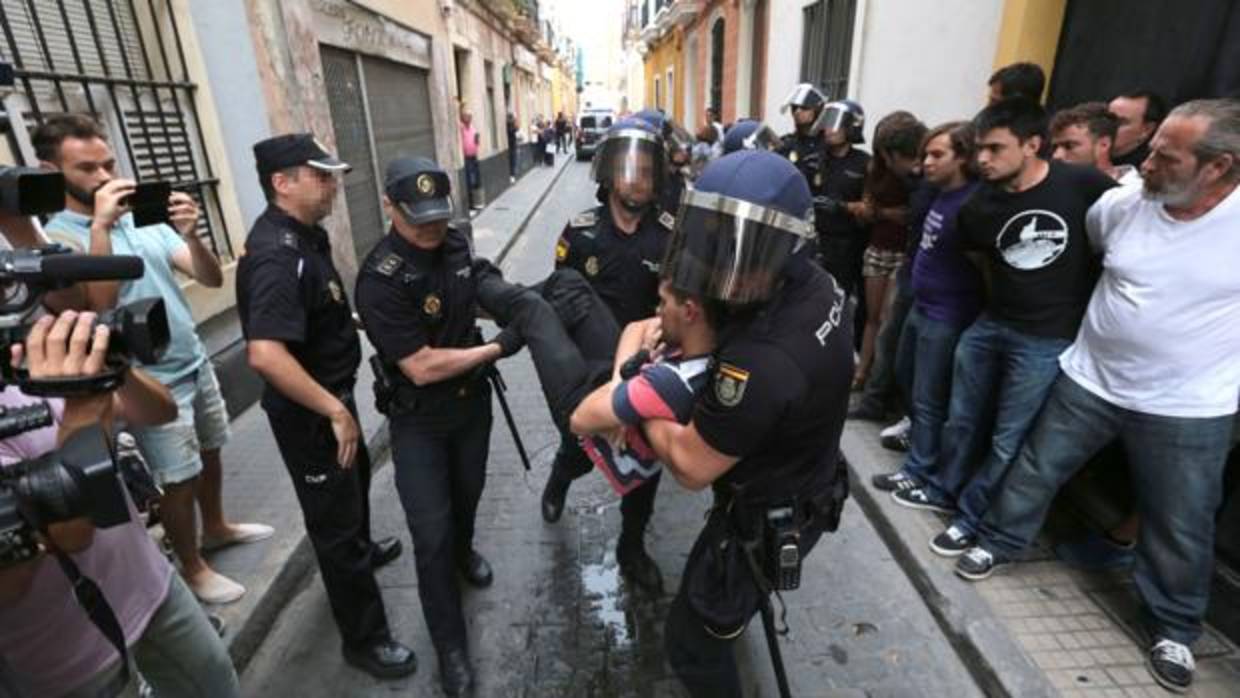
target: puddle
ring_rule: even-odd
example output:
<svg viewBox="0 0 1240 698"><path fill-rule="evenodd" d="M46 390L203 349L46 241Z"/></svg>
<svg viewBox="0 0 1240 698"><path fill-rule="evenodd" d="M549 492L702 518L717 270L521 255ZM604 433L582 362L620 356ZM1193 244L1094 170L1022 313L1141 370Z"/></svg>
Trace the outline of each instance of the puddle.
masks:
<svg viewBox="0 0 1240 698"><path fill-rule="evenodd" d="M598 618L606 629L610 630L613 635L616 646L624 646L632 642L625 613L621 606L620 573L613 553L609 552L604 558L603 562L583 565L581 572L584 596L590 605L591 610Z"/></svg>

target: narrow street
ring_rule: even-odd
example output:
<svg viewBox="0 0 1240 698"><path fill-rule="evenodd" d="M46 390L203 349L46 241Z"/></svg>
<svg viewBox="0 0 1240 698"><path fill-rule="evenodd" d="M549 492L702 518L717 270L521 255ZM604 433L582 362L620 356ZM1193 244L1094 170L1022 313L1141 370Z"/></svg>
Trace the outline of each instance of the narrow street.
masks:
<svg viewBox="0 0 1240 698"><path fill-rule="evenodd" d="M659 600L632 593L619 577L613 552L619 531L618 501L603 478L590 474L573 485L564 519L554 525L544 524L538 512L539 496L557 441L527 356L521 354L501 364L510 389L508 396L533 462L533 472L524 473L497 405L487 483L479 513L476 546L493 563L497 579L492 589L465 592L471 651L479 680L476 696L577 697L678 696L685 695L664 660L661 627L684 561L709 502L709 493L690 493L668 478L663 483L647 543L666 576L667 592ZM839 532L823 540L807 562L801 590L785 596L790 632L781 642L795 696L976 696L982 693L859 507L850 504ZM342 664L338 639L318 574L292 599L241 678L246 695L308 698L383 695L440 696L436 659L422 619L412 549L393 485L390 461L377 472L372 494L375 535L399 535L406 544L406 554L379 574L395 636L414 647L421 663L416 674L406 681L379 682ZM567 218L595 203L588 163L570 163L501 264L508 279L529 284L549 274L555 240ZM760 622L754 621L738 648L747 696L777 696ZM369 395L369 386L359 386L359 396Z"/></svg>

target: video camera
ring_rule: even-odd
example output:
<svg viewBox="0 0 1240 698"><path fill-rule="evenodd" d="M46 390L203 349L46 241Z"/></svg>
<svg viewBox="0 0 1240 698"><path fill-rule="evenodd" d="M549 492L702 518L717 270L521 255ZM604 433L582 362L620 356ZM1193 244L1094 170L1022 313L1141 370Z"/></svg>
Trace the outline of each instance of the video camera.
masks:
<svg viewBox="0 0 1240 698"><path fill-rule="evenodd" d="M107 528L128 522L131 518L107 439L98 425L77 431L61 448L39 458L0 469L0 569L32 559L40 552L35 531L46 531L49 525L83 517L89 518L95 527ZM52 412L47 403L41 402L33 405L0 411L0 440L53 424Z"/></svg>

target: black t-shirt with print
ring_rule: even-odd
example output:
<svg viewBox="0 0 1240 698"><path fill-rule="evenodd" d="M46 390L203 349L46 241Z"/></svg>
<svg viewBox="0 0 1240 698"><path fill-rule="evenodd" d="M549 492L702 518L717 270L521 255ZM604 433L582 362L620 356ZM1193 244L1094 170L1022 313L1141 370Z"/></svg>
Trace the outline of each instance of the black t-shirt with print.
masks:
<svg viewBox="0 0 1240 698"><path fill-rule="evenodd" d="M1042 337L1074 338L1097 277L1097 263L1085 230L1085 212L1104 192L1117 184L1097 169L1054 161L1043 181L1023 192L1011 192L990 184L983 185L963 206L956 219L964 246L987 253L990 265L992 286L987 310L993 318L1021 332Z"/></svg>

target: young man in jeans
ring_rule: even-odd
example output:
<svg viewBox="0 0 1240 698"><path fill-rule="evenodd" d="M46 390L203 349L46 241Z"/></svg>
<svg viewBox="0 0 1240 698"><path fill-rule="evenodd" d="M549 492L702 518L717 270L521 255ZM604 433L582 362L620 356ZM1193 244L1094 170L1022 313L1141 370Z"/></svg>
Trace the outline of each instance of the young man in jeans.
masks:
<svg viewBox="0 0 1240 698"><path fill-rule="evenodd" d="M131 521L102 530L80 519L49 526L47 544L73 559L83 576L96 583L120 627L132 664L125 680L118 652L78 603L66 574L48 554L0 570L0 667L0 695L94 698L101 696L138 697L137 669L158 696L182 696L188 698L230 698L241 695L237 677L226 649L197 602L148 535L126 495ZM132 425L163 423L176 416L176 406L166 388L140 370L130 368L116 393L48 401L57 423L0 441L0 467L43 456L81 428L121 419ZM24 349L32 379L94 374L101 369L108 338L106 327L93 328L95 314L70 312L42 317L30 330ZM12 386L0 392L0 408L22 407L40 402ZM94 339L87 355L87 339Z"/></svg>
<svg viewBox="0 0 1240 698"><path fill-rule="evenodd" d="M71 115L50 118L31 134L36 154L45 167L63 172L66 183L66 209L52 217L45 228L52 239L86 253L136 255L144 259L144 276L125 282L97 282L86 284L87 300L92 310L101 311L144 298L163 297L172 340L160 362L143 368L171 390L180 410L170 424L133 430L147 460L165 492L161 502L162 520L188 586L203 603L234 602L244 594L244 587L210 568L200 552L195 503L201 508L203 527L202 550L261 540L273 534L268 525L230 523L223 514L221 449L228 438L228 416L212 366L198 337L189 305L174 273L174 268L210 288L220 287L223 278L218 260L197 235L198 207L190 196L176 191L169 200L170 224L136 228L126 200L134 192L135 182L116 176L116 159L100 127L87 116Z"/></svg>
<svg viewBox="0 0 1240 698"><path fill-rule="evenodd" d="M913 306L904 325L897 354L900 365L895 371L900 374L912 373L910 444L909 455L899 472L874 476L873 483L878 489L892 491L914 488L931 481L940 450L940 433L947 417L954 353L960 335L979 314L983 298L982 275L963 254L956 214L978 187L972 166L975 144L974 130L969 122L948 122L928 132L923 148L923 179L936 190L929 210L924 216L917 252L910 262Z"/></svg>
<svg viewBox="0 0 1240 698"><path fill-rule="evenodd" d="M1141 524L1136 544L1135 587L1144 604L1151 644L1147 664L1160 685L1179 693L1191 686L1194 663L1189 646L1201 635L1213 570L1214 518L1222 500L1224 470L1240 394L1240 282L1234 266L1240 254L1240 100L1198 100L1177 107L1156 133L1142 171L1145 185L1111 191L1088 211L1089 240L1103 255L1103 271L1076 340L1059 361L1062 371L1031 433L981 524L979 542L957 562L956 573L969 580L984 579L1033 541L1059 488L1111 439L1120 438L1126 447Z"/></svg>
<svg viewBox="0 0 1240 698"><path fill-rule="evenodd" d="M1042 159L1039 155L1045 137L1046 117L1040 105L1016 98L986 108L974 119L982 187L961 207L957 219L961 244L989 277L989 300L982 315L961 335L955 354L948 418L942 432L942 452L925 487L894 491L894 500L904 506L957 514L949 527L931 542L938 554L958 555L971 545L980 519L1025 437L1058 372L1057 357L1072 341L1093 287L1095 261L1084 232L1085 211L1115 182L1096 170Z"/></svg>

